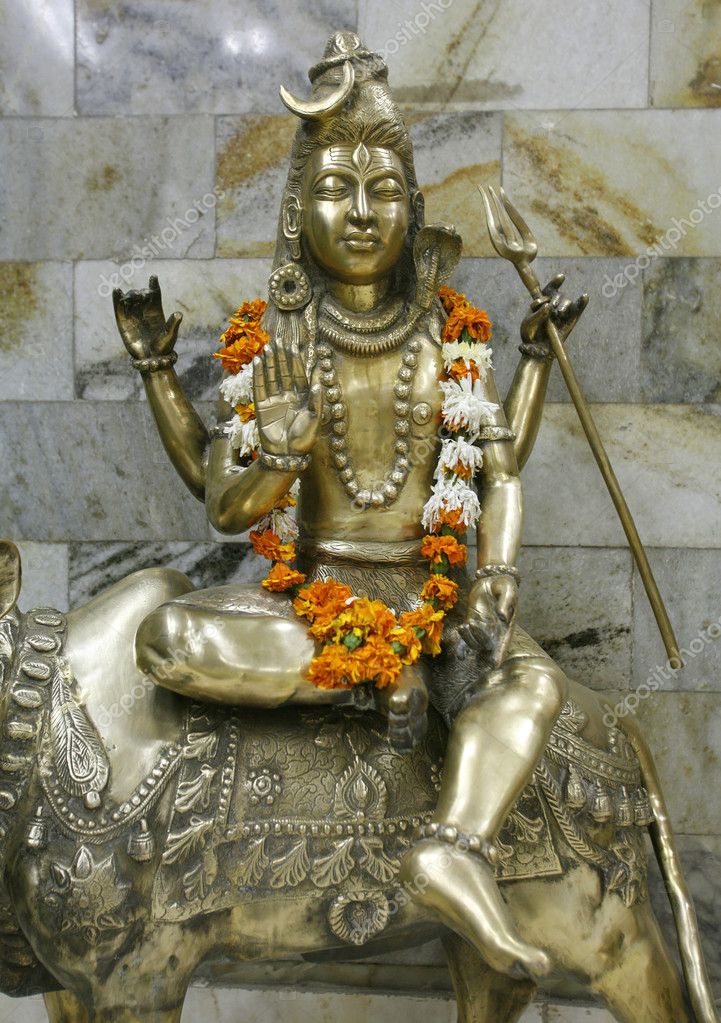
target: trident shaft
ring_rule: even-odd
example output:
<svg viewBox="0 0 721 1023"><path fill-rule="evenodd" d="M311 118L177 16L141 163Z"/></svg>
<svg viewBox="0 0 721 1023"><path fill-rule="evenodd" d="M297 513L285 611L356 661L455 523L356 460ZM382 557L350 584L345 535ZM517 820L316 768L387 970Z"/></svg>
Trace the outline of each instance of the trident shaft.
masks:
<svg viewBox="0 0 721 1023"><path fill-rule="evenodd" d="M675 634L634 521L573 368L555 325L549 317L547 324L548 338L593 454L610 494L625 533L655 617L671 664L679 668L682 663ZM487 189L478 186L483 199L490 239L497 253L512 263L533 299L543 297L538 278L530 265L537 253L536 241L530 229L502 189L499 197L491 186Z"/></svg>

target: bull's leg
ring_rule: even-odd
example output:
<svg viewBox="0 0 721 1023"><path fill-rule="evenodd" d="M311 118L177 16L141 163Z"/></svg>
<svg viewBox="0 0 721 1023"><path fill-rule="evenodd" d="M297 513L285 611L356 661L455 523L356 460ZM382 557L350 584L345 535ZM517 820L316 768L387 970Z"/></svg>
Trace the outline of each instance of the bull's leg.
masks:
<svg viewBox="0 0 721 1023"><path fill-rule="evenodd" d="M67 991L60 991L44 995L45 1006L48 1015L49 1023L89 1023L89 1017L81 1002L71 993Z"/></svg>
<svg viewBox="0 0 721 1023"><path fill-rule="evenodd" d="M680 977L656 921L647 903L628 911L628 929L618 935L619 943L618 951L607 970L592 980L592 987L602 998L620 1023L689 1023L690 1017Z"/></svg>
<svg viewBox="0 0 721 1023"><path fill-rule="evenodd" d="M456 998L458 1014L458 1023L515 1023L533 998L537 987L531 980L517 980L489 968L472 946L453 932L449 931L442 938Z"/></svg>
<svg viewBox="0 0 721 1023"><path fill-rule="evenodd" d="M604 893L597 872L587 865L580 865L558 880L518 882L506 886L508 900L527 941L545 941L552 959L563 974L570 975L603 1000L619 1023L691 1023L681 980L647 900L629 908L616 893Z"/></svg>

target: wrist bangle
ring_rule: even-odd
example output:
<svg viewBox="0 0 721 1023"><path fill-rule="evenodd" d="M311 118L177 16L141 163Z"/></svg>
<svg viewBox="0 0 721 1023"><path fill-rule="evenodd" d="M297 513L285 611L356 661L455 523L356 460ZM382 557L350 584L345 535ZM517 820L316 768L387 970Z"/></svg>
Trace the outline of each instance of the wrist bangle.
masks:
<svg viewBox="0 0 721 1023"><path fill-rule="evenodd" d="M552 362L555 356L552 349L546 345L534 343L523 343L518 347L521 354L537 361L545 361Z"/></svg>
<svg viewBox="0 0 721 1023"><path fill-rule="evenodd" d="M310 464L311 458L310 454L300 455L275 455L269 454L261 450L259 456L262 465L272 470L284 472L303 472Z"/></svg>
<svg viewBox="0 0 721 1023"><path fill-rule="evenodd" d="M164 355L151 356L139 359L133 359L132 364L135 369L142 373L150 373L171 367L176 363L178 357L176 352L171 352Z"/></svg>
<svg viewBox="0 0 721 1023"><path fill-rule="evenodd" d="M509 576L515 579L516 583L520 585L521 577L519 571L515 566L497 563L492 563L481 567L477 570L475 575L476 579L504 576Z"/></svg>

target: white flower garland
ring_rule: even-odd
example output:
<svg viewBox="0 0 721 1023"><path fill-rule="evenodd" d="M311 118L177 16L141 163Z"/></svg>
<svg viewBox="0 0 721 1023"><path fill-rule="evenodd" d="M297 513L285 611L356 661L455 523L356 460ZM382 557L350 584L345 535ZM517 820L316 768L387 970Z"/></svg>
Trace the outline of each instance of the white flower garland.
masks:
<svg viewBox="0 0 721 1023"><path fill-rule="evenodd" d="M434 476L436 481L423 511L422 525L430 533L439 528L445 514L459 512L459 525L468 529L474 528L481 515L480 502L471 481L483 462L482 450L475 444L482 425L492 423L499 406L484 399L481 381L492 367L492 350L487 344L456 340L442 344L442 357L446 372L462 359L467 371L459 380L451 379L439 383L445 397L440 410L444 426L458 436L443 441ZM473 380L474 365L480 374L479 379ZM459 468L464 472L463 476L458 474Z"/></svg>

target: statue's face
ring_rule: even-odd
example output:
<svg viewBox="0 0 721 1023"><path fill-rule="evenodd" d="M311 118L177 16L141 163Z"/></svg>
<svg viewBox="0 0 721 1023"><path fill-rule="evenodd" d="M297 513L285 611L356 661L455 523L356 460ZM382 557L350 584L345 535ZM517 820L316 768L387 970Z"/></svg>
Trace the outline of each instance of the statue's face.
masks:
<svg viewBox="0 0 721 1023"><path fill-rule="evenodd" d="M410 212L408 190L401 159L394 151L387 148L349 144L335 145L314 151L305 169L303 196L303 232L314 259L330 276L347 283L364 284L373 282L388 274L400 257L408 228Z"/></svg>

